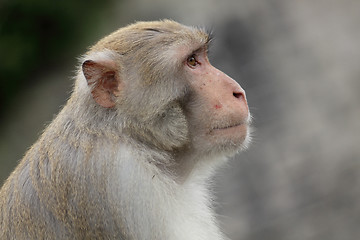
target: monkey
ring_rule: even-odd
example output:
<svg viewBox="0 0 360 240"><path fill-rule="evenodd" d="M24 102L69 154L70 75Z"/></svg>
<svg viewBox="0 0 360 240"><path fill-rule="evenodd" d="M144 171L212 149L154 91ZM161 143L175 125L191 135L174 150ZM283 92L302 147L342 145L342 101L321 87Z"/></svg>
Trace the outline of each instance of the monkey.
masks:
<svg viewBox="0 0 360 240"><path fill-rule="evenodd" d="M251 119L245 92L236 81L210 64L208 57L211 35L201 28L183 25L171 19L147 22L136 22L119 29L97 42L81 57L72 93L67 102L35 143L26 153L0 190L0 239L142 239L176 240L181 239L195 240L227 239L220 228L212 206L213 198L210 192L210 180L217 168L226 162L229 157L246 148L250 141Z"/></svg>

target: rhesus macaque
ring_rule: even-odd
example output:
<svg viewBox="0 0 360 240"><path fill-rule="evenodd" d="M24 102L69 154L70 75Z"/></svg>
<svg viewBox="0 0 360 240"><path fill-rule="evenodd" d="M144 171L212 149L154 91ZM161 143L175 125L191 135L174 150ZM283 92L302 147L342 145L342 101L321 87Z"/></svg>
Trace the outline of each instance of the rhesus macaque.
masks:
<svg viewBox="0 0 360 240"><path fill-rule="evenodd" d="M250 117L244 90L232 79L209 63L207 53L210 36L199 28L185 26L170 20L151 22L139 22L120 29L99 41L83 56L72 94L66 105L27 153L0 190L0 239L15 239L19 240L38 239L153 239L160 240L227 239L220 231L211 206L212 199L208 188L209 180L217 166L225 162L226 158L244 148L249 141L249 123Z"/></svg>

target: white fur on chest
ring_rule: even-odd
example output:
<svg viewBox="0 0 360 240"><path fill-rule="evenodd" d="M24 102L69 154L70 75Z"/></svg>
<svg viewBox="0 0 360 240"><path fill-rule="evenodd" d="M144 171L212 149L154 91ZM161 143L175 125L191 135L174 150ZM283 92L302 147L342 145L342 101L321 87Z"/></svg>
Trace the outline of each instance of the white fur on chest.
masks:
<svg viewBox="0 0 360 240"><path fill-rule="evenodd" d="M213 212L210 207L211 198L206 187L206 183L200 178L190 176L186 181L180 184L176 182L168 175L160 174L160 170L146 159L139 159L139 156L133 156L131 149L122 146L116 155L117 158L112 167L112 177L108 182L108 195L109 199L116 207L116 213L120 218L119 224L121 228L126 230L129 239L164 239L173 240L178 239L199 240L224 239L216 224Z"/></svg>

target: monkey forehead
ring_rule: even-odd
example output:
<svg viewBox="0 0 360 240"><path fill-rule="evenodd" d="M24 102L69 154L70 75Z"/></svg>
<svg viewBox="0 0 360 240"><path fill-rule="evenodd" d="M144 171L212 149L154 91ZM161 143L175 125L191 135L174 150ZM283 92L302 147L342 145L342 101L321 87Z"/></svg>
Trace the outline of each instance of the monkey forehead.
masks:
<svg viewBox="0 0 360 240"><path fill-rule="evenodd" d="M174 46L181 47L187 47L190 52L207 45L210 39L209 33L199 28L186 26L171 20L161 20L163 21L140 22L135 23L119 29L101 40L89 50L94 51L105 49L109 49L124 55L140 50L146 52L163 50L164 51Z"/></svg>

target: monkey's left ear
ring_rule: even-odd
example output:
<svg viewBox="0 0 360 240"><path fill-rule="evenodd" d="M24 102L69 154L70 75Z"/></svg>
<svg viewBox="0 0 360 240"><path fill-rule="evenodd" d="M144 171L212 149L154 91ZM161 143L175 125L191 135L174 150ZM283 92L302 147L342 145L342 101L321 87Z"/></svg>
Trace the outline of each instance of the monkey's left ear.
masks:
<svg viewBox="0 0 360 240"><path fill-rule="evenodd" d="M92 90L91 92L94 99L97 103L103 107L107 108L111 108L115 106L115 98L119 95L120 91L119 87L120 83L119 75L117 74L117 70L115 62L110 61L100 62L96 62L91 60L86 60L82 65L82 70L88 84Z"/></svg>

